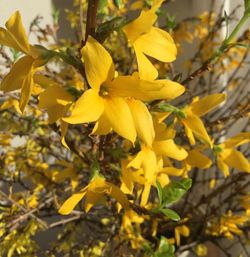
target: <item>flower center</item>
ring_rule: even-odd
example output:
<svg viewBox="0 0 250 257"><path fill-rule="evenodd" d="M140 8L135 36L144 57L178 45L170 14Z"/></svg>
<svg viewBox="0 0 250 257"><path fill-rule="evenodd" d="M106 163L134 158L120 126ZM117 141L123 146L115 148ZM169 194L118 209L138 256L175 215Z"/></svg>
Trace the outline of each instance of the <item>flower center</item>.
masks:
<svg viewBox="0 0 250 257"><path fill-rule="evenodd" d="M108 96L109 95L109 91L107 86L103 85L102 84L99 91L99 95L103 97Z"/></svg>

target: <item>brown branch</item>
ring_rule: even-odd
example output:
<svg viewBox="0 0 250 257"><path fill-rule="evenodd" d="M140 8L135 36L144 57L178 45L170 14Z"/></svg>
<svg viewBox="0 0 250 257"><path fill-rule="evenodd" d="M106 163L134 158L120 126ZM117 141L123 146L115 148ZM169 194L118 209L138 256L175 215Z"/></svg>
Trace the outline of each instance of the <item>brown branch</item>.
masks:
<svg viewBox="0 0 250 257"><path fill-rule="evenodd" d="M85 39L85 44L87 40L89 35L94 36L95 36L96 23L96 19L98 6L98 0L88 0L87 18L86 26Z"/></svg>

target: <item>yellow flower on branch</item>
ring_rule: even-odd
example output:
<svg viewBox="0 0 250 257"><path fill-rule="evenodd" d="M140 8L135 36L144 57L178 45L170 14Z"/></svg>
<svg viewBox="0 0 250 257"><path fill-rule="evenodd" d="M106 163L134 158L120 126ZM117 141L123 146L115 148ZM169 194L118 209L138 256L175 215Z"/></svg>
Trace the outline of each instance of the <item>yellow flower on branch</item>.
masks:
<svg viewBox="0 0 250 257"><path fill-rule="evenodd" d="M149 10L142 10L139 17L128 24L124 26L123 30L127 37L129 42L134 48L137 59L139 72L142 79L151 80L156 79L158 75L158 71L154 66L148 59L146 55L154 58L160 61L165 62L170 62L175 61L177 53L177 49L173 40L169 33L152 25L156 22L157 16L155 13L157 9L161 6L163 0L155 0Z"/></svg>
<svg viewBox="0 0 250 257"><path fill-rule="evenodd" d="M59 211L60 214L65 215L69 214L81 200L84 196L85 198L85 211L87 212L96 204L103 202L104 198L108 195L116 199L126 211L130 209L130 204L125 194L116 186L111 183L105 181L105 178L104 178L99 175L95 175L89 184L78 192L73 194L71 197L66 200L60 208Z"/></svg>
<svg viewBox="0 0 250 257"><path fill-rule="evenodd" d="M213 94L200 99L200 101L197 97L191 104L183 109L184 114L185 113L186 117L184 118L179 118L179 121L184 125L186 134L188 138L191 145L194 145L196 141L194 135L200 140L212 147L213 144L200 117L206 114L211 111L215 108L225 100L225 94Z"/></svg>
<svg viewBox="0 0 250 257"><path fill-rule="evenodd" d="M233 137L226 140L225 142L214 147L214 152L217 157L217 164L219 168L223 173L225 177L229 175L229 167L235 168L236 169L240 171L250 172L250 164L246 157L239 151L235 149L237 147L243 144L250 142L250 132L242 132L244 133L240 133Z"/></svg>
<svg viewBox="0 0 250 257"><path fill-rule="evenodd" d="M42 65L46 62L43 58L42 55L44 51L40 48L33 46L28 43L28 39L24 28L22 24L20 13L17 10L9 19L6 23L6 29L0 27L0 44L10 47L25 54L25 56L21 57L13 66L11 70L4 78L1 83L1 88L4 92L8 92L16 90L21 88L20 109L23 113L25 107L28 102L31 95L34 84L33 78L36 68Z"/></svg>
<svg viewBox="0 0 250 257"><path fill-rule="evenodd" d="M65 121L72 124L84 123L97 121L92 133L99 134L108 134L112 129L120 135L134 143L137 135L148 145L151 145L154 137L153 123L151 115L145 105L142 101L150 101L160 99L172 99L178 96L184 92L184 87L175 82L161 82L155 83L139 79L137 75L129 76L121 76L115 77L115 68L111 57L102 45L98 43L95 39L90 36L82 51L83 60L85 64L86 77L91 88L84 92L82 96L77 100L70 116L63 119Z"/></svg>

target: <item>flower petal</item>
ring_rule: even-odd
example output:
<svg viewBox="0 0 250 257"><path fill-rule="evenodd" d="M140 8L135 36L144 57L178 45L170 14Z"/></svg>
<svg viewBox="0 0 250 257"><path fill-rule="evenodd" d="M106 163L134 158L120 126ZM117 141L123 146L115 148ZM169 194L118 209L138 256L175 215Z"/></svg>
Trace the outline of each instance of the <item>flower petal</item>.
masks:
<svg viewBox="0 0 250 257"><path fill-rule="evenodd" d="M217 159L217 164L219 169L223 172L224 176L224 177L228 177L229 175L229 168L227 164L226 164L221 156L218 156Z"/></svg>
<svg viewBox="0 0 250 257"><path fill-rule="evenodd" d="M223 144L226 148L237 147L243 144L250 142L250 132L244 132L237 134L237 135L226 140Z"/></svg>
<svg viewBox="0 0 250 257"><path fill-rule="evenodd" d="M30 49L30 45L29 45L27 36L25 30L23 26L21 17L19 11L16 11L9 19L6 23L6 27L11 34L12 34L13 38L15 38L16 42L22 51L23 52L29 55Z"/></svg>
<svg viewBox="0 0 250 257"><path fill-rule="evenodd" d="M168 100L173 99L181 95L186 89L181 85L179 83L168 80L162 80L150 81L142 80L135 76L119 76L113 80L109 87L112 93L119 96L124 97L133 97L139 100L146 101L150 101L162 99L166 99Z"/></svg>
<svg viewBox="0 0 250 257"><path fill-rule="evenodd" d="M106 182L107 185L110 186L111 190L110 192L110 196L114 198L118 202L122 205L122 207L126 210L130 209L130 205L128 200L126 196L118 187L111 183Z"/></svg>
<svg viewBox="0 0 250 257"><path fill-rule="evenodd" d="M21 88L23 83L24 78L30 73L34 59L28 56L23 56L25 57L20 58L13 66L10 71L4 78L1 83L1 90L5 91L3 92L8 92L16 90Z"/></svg>
<svg viewBox="0 0 250 257"><path fill-rule="evenodd" d="M124 31L127 37L129 42L132 43L141 35L148 32L149 31L156 20L157 19L157 15L155 14L155 10L151 10L142 10L138 18L137 18L125 26L123 27L123 31Z"/></svg>
<svg viewBox="0 0 250 257"><path fill-rule="evenodd" d="M175 44L174 41L170 35L170 34L163 30L155 27L152 27L149 32L142 35L134 42L134 47L138 49L143 52L143 53L156 59L163 62L171 62L175 60L176 58L177 53L177 49Z"/></svg>
<svg viewBox="0 0 250 257"><path fill-rule="evenodd" d="M109 81L114 77L115 70L113 62L111 57L107 50L97 41L93 38L94 37L89 36L86 44L82 49L81 51L83 60L85 64L85 70L88 82L93 89L99 90L100 87L104 82Z"/></svg>
<svg viewBox="0 0 250 257"><path fill-rule="evenodd" d="M69 104L69 103L73 102L74 98L71 94L66 91L62 86L58 85L54 85L50 86L44 91L39 95L39 107L42 108L54 107L55 105L59 105L64 106ZM60 105L59 103L60 101Z"/></svg>
<svg viewBox="0 0 250 257"><path fill-rule="evenodd" d="M107 135L112 129L109 121L105 115L105 113L103 113L100 117L95 124L95 125L90 135Z"/></svg>
<svg viewBox="0 0 250 257"><path fill-rule="evenodd" d="M84 206L85 212L89 212L90 209L99 202L103 200L104 198L104 194L91 191L88 191L86 194Z"/></svg>
<svg viewBox="0 0 250 257"><path fill-rule="evenodd" d="M191 150L188 154L188 156L185 161L191 166L193 167L197 167L203 169L205 169L210 167L212 163L210 159L197 150L195 149L193 150Z"/></svg>
<svg viewBox="0 0 250 257"><path fill-rule="evenodd" d="M62 119L65 121L72 124L77 124L81 123L92 122L98 120L104 110L104 102L102 97L100 97L96 91L92 89L89 89L77 100L70 116Z"/></svg>
<svg viewBox="0 0 250 257"><path fill-rule="evenodd" d="M20 52L24 51L22 49L16 41L16 40L9 31L3 28L0 28L0 45L4 45L8 47L16 49L18 51L22 51Z"/></svg>
<svg viewBox="0 0 250 257"><path fill-rule="evenodd" d="M115 97L111 97L113 98L106 98L104 102L105 104L105 115L109 121L113 130L119 134L121 136L129 140L133 143L135 142L136 138L136 131L132 115L127 103L126 102L123 98Z"/></svg>
<svg viewBox="0 0 250 257"><path fill-rule="evenodd" d="M179 160L184 160L188 155L188 154L185 149L175 144L174 140L170 139L166 140L160 141L155 141L153 144L153 148L157 155L162 155L167 156L174 159Z"/></svg>
<svg viewBox="0 0 250 257"><path fill-rule="evenodd" d="M33 86L34 86L33 75L33 73L32 68L30 71L24 79L22 84L21 91L20 104L19 104L21 112L23 112L25 107L27 104L30 98Z"/></svg>
<svg viewBox="0 0 250 257"><path fill-rule="evenodd" d="M225 163L230 166L240 171L250 172L250 164L248 160L246 159L242 153L234 149L224 149L224 150L221 154L222 157Z"/></svg>
<svg viewBox="0 0 250 257"><path fill-rule="evenodd" d="M156 68L154 66L144 54L141 50L140 48L135 45L134 46L135 52L137 60L139 73L141 79L143 79L151 81L157 78L158 76L158 72Z"/></svg>
<svg viewBox="0 0 250 257"><path fill-rule="evenodd" d="M143 192L142 192L140 205L143 206L145 206L147 204L150 192L151 186L152 185L148 183L147 182L144 186Z"/></svg>
<svg viewBox="0 0 250 257"><path fill-rule="evenodd" d="M200 116L204 115L209 112L215 108L220 104L226 99L226 95L224 94L212 94L192 103L190 107L191 107L191 110L195 115Z"/></svg>
<svg viewBox="0 0 250 257"><path fill-rule="evenodd" d="M70 150L69 146L68 146L66 141L65 138L66 135L68 130L68 123L65 122L61 120L60 128L61 134L61 141L62 145L68 149L69 150Z"/></svg>
<svg viewBox="0 0 250 257"><path fill-rule="evenodd" d="M134 100L132 99L127 101L133 117L136 130L138 135L147 145L151 146L153 142L155 134L154 129L152 117L145 104L138 100Z"/></svg>
<svg viewBox="0 0 250 257"><path fill-rule="evenodd" d="M79 202L85 195L87 191L88 187L87 185L85 188L84 188L80 191L74 194L66 200L60 208L58 212L63 215L67 215L71 213L71 212Z"/></svg>
<svg viewBox="0 0 250 257"><path fill-rule="evenodd" d="M200 118L194 115L190 115L190 113L187 117L187 118L181 120L185 126L186 127L188 127L199 139L204 141L210 145L212 148L212 142L205 128L203 123Z"/></svg>

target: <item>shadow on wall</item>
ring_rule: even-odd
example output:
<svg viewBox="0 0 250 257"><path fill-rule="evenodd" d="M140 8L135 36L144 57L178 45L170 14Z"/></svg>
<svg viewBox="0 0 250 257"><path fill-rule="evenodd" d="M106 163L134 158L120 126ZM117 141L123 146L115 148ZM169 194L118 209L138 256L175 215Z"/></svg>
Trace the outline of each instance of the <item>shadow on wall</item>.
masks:
<svg viewBox="0 0 250 257"><path fill-rule="evenodd" d="M52 0L52 3L55 8L55 9L60 11L59 20L59 29L57 34L58 36L58 38L65 38L65 39L69 38L74 40L75 38L76 40L76 36L74 32L71 28L69 23L66 18L65 8L66 9L73 9L72 0L63 0L65 1L59 0Z"/></svg>

